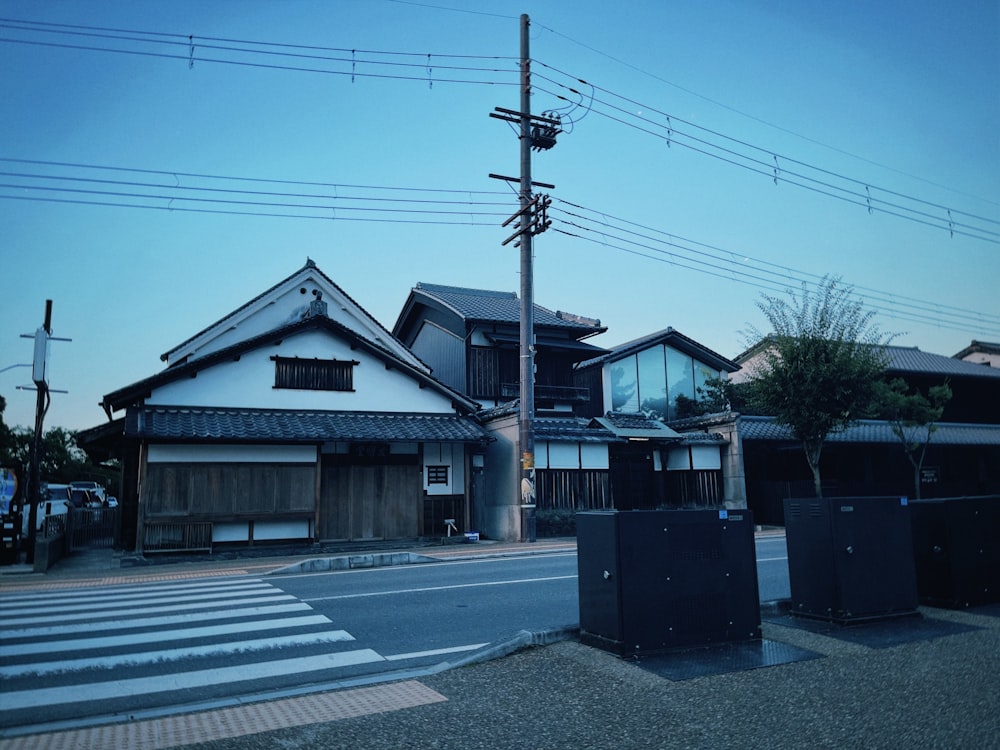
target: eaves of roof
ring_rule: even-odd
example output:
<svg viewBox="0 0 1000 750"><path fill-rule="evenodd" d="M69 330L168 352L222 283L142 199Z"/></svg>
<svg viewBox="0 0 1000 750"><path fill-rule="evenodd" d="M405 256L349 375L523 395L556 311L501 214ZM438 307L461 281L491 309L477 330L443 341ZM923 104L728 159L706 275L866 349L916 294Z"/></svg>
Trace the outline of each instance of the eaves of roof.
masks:
<svg viewBox="0 0 1000 750"><path fill-rule="evenodd" d="M614 443L623 441L615 433L586 419L572 417L560 418L535 418L532 423L535 441L560 442L599 443Z"/></svg>
<svg viewBox="0 0 1000 750"><path fill-rule="evenodd" d="M411 299L407 307L411 308L415 301L434 304L450 311L460 318L468 322L519 324L521 301L515 293L503 292L429 284L421 282L411 291ZM597 321L593 325L581 322L579 317L552 311L535 303L533 309L535 326L539 328L557 328L572 331L576 339L602 333L608 330ZM395 330L399 329L398 321Z"/></svg>
<svg viewBox="0 0 1000 750"><path fill-rule="evenodd" d="M165 406L141 406L128 409L124 431L126 438L178 442L316 444L327 442L448 442L485 443L493 439L473 418L462 415L341 412L310 410L283 410Z"/></svg>
<svg viewBox="0 0 1000 750"><path fill-rule="evenodd" d="M640 439L675 442L681 440L681 435L658 420L648 417L643 414L615 412L611 412L602 417L594 418L591 423L601 426L620 438L627 439Z"/></svg>
<svg viewBox="0 0 1000 750"><path fill-rule="evenodd" d="M739 365L670 327L609 349L607 353L578 364L576 369L583 369L619 360L655 345L666 344L716 369L734 372L740 369Z"/></svg>
<svg viewBox="0 0 1000 750"><path fill-rule="evenodd" d="M341 336L423 383L436 389L450 397L456 405L468 412L477 411L479 405L426 373L401 360L388 350L365 338L352 329L324 316L313 316L251 338L202 357L170 367L157 374L103 396L102 405L110 417L112 412L128 407L145 398L152 389L191 375L199 371L300 332L312 329L322 328Z"/></svg>
<svg viewBox="0 0 1000 750"><path fill-rule="evenodd" d="M1000 446L1000 424L938 423L931 439L931 445L961 445ZM844 430L831 433L827 438L828 443L876 444L900 442L888 422L879 420L861 420ZM766 441L795 442L789 427L778 424L772 417L742 416L738 420L740 435L744 441ZM926 428L916 430L913 440L922 440L926 439Z"/></svg>
<svg viewBox="0 0 1000 750"><path fill-rule="evenodd" d="M957 359L962 359L968 355L976 353L993 354L995 355L1000 354L1000 343L972 340L969 346L966 347L952 356Z"/></svg>

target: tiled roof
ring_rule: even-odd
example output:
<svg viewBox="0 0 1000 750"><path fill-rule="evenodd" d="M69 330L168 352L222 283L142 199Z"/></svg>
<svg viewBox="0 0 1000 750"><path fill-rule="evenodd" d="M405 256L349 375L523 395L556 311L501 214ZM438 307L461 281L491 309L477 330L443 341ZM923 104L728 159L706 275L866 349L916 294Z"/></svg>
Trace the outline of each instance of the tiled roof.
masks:
<svg viewBox="0 0 1000 750"><path fill-rule="evenodd" d="M915 347L885 346L884 350L888 358L886 372L890 375L912 374L935 375L946 377L1000 378L1000 368L994 368L956 358L922 351ZM736 357L736 361L744 366L755 360L768 345L770 336Z"/></svg>
<svg viewBox="0 0 1000 750"><path fill-rule="evenodd" d="M913 373L949 376L995 378L1000 380L1000 368L993 368L951 357L924 352L916 348L890 346L885 348L890 360L887 369L889 373Z"/></svg>
<svg viewBox="0 0 1000 750"><path fill-rule="evenodd" d="M1000 425L955 423L939 423L931 439L931 445L1000 445ZM863 444L899 442L898 438L894 435L888 422L873 420L862 420L843 431L831 433L826 440L832 443L858 443ZM788 428L778 424L771 417L741 416L739 420L739 430L743 440L782 441L793 441L792 434Z"/></svg>
<svg viewBox="0 0 1000 750"><path fill-rule="evenodd" d="M979 352L993 354L1000 354L1000 343L972 340L969 346L952 356L959 359L969 354Z"/></svg>
<svg viewBox="0 0 1000 750"><path fill-rule="evenodd" d="M608 429L618 436L624 438L648 438L662 440L679 440L679 434L665 425L660 421L640 413L609 412L604 417L596 418L592 421Z"/></svg>
<svg viewBox="0 0 1000 750"><path fill-rule="evenodd" d="M608 443L620 442L613 432L584 418L572 417L536 417L531 421L535 441L562 442L585 442ZM499 418L519 415L519 400L515 399L500 406L482 410L475 415L483 424Z"/></svg>
<svg viewBox="0 0 1000 750"><path fill-rule="evenodd" d="M124 431L127 437L195 442L317 443L330 441L353 442L367 441L388 442L436 441L451 442L483 442L491 439L483 428L471 418L456 415L340 412L301 410L280 410L167 406L145 406L128 409Z"/></svg>
<svg viewBox="0 0 1000 750"><path fill-rule="evenodd" d="M535 441L565 442L613 443L620 441L613 432L599 426L595 426L588 420L581 418L536 418L532 421Z"/></svg>
<svg viewBox="0 0 1000 750"><path fill-rule="evenodd" d="M689 433L681 433L682 445L698 445L727 444L728 440L723 435L716 433L693 432Z"/></svg>
<svg viewBox="0 0 1000 750"><path fill-rule="evenodd" d="M521 303L516 293L484 290L431 284L421 282L414 289L414 293L421 293L442 303L451 309L464 319L517 324L520 320L520 309ZM535 303L533 308L535 326L563 328L579 331L596 333L604 330L596 320L594 326L580 321L579 316L554 312Z"/></svg>

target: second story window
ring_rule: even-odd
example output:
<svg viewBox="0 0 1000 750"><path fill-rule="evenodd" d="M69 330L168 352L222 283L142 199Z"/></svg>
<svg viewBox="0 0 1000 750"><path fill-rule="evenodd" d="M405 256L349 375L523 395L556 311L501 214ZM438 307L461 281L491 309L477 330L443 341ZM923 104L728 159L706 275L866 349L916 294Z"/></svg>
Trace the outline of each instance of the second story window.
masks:
<svg viewBox="0 0 1000 750"><path fill-rule="evenodd" d="M296 358L272 357L275 364L275 388L291 389L335 391L353 391L353 369L360 362L351 360L305 359Z"/></svg>

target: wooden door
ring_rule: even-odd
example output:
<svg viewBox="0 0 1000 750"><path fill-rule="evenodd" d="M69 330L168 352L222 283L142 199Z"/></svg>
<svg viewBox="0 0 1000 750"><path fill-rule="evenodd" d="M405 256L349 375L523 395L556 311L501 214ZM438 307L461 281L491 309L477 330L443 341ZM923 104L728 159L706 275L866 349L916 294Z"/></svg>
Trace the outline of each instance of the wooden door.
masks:
<svg viewBox="0 0 1000 750"><path fill-rule="evenodd" d="M422 495L418 465L378 464L342 464L324 463L321 480L320 520L319 524L320 538L326 540L372 541L386 539L414 537L419 535L419 506Z"/></svg>

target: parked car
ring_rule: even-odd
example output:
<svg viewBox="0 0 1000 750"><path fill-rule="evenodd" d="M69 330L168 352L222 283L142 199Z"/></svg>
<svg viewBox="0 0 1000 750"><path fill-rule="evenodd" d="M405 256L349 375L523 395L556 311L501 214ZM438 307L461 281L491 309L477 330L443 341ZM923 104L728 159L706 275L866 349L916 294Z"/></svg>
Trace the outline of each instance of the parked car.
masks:
<svg viewBox="0 0 1000 750"><path fill-rule="evenodd" d="M105 488L95 481L72 481L69 486L71 490L82 490L86 491L96 498L103 505L105 498Z"/></svg>
<svg viewBox="0 0 1000 750"><path fill-rule="evenodd" d="M103 501L96 495L85 489L70 488L70 501L73 507L78 508L98 508L103 506Z"/></svg>

